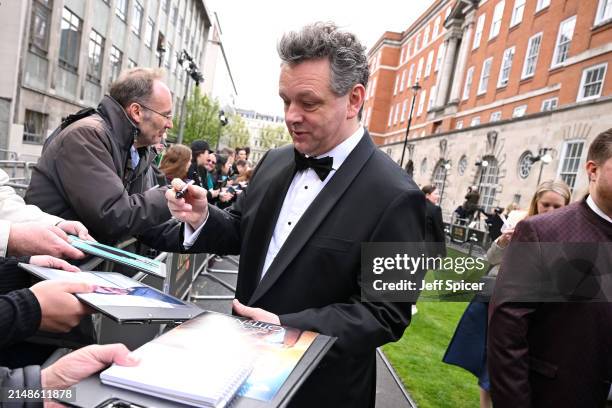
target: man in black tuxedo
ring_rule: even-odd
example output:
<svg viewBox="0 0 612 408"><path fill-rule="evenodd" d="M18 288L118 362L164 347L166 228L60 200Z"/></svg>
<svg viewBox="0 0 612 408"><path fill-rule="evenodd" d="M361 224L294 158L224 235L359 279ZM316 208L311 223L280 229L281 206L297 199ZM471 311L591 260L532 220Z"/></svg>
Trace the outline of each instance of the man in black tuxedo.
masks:
<svg viewBox="0 0 612 408"><path fill-rule="evenodd" d="M278 93L284 103L286 124L293 138L293 145L271 150L261 159L248 188L227 212L208 205L206 191L191 184L184 199L177 199L172 189L167 192L171 213L184 223L184 245L193 252L208 252L220 254L241 254L234 313L255 319L310 330L337 337L335 344L318 367L297 392L291 403L291 407L373 407L375 402L376 347L400 338L410 321L411 303L361 302L360 258L362 242L423 242L425 210L424 196L405 172L375 146L359 121L368 78L368 66L363 47L352 34L340 31L332 24L317 23L285 35L278 46L282 62Z"/></svg>

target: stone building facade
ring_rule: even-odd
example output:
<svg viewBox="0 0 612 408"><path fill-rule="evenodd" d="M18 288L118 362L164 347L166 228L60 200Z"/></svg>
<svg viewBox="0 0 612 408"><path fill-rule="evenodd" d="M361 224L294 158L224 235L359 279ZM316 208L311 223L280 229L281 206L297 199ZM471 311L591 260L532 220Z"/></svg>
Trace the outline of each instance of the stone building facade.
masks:
<svg viewBox="0 0 612 408"><path fill-rule="evenodd" d="M486 210L516 202L526 208L539 180L561 178L573 189L575 200L583 196L587 186L584 167L588 145L598 133L612 127L612 83L609 79L608 65L612 65L612 4L605 0L505 0L459 1L438 0L403 33L385 33L369 53L372 78L368 87L363 121L381 148L400 164L410 163L415 181L421 185L435 183L442 193L441 205L447 217L463 200L468 186L477 186L481 195L481 206ZM406 127L412 118L405 150ZM409 109L414 98L414 110Z"/></svg>

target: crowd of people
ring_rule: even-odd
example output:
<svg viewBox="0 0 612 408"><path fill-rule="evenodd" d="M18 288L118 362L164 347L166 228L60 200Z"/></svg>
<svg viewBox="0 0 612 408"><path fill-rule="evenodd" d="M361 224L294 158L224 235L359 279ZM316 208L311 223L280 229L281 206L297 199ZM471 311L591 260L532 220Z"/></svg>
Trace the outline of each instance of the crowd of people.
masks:
<svg viewBox="0 0 612 408"><path fill-rule="evenodd" d="M365 242L437 242L426 247L429 255L445 257L444 230L435 186L420 187L374 144L360 121L369 73L365 49L355 36L329 23L316 23L284 35L277 47L282 61L279 88L293 145L270 150L252 170L248 148L213 150L204 139L193 141L189 147L174 144L160 154L156 149L172 126L172 96L159 70L138 67L122 73L96 109L86 109L68 117L47 140L23 201L6 183L8 176L0 172L0 284L0 387L68 387L113 362L125 365L138 364L123 345L90 345L68 354L43 370L39 369L53 349L28 341L37 331L64 333L80 325L93 311L77 301L73 294L93 291L88 285L32 281L17 265L18 261L76 272L84 254L68 244L67 233L112 244L132 236L161 251L241 255L233 312L247 318L323 333L337 338L330 351L294 395L290 407L374 407L376 384L376 348L402 337L412 318L411 304L386 300L361 302L361 248ZM612 380L612 303L603 302L559 303L515 303L498 294L512 286L516 258L525 261L516 242L611 242L612 233L612 129L598 135L590 146L585 169L589 179L589 195L571 204L568 188L554 180L540 185L525 219L512 226L502 220L518 218L510 213L495 213L502 221L489 258L501 264L490 305L479 301L475 320L469 306L447 353L449 363L464 365L479 377L485 406L490 395L496 407L603 407ZM479 321L480 341L462 341L466 321ZM468 217L477 211L478 191L469 190L463 210ZM539 259L534 254L534 266L573 262L565 253L557 259ZM464 362L476 346L480 360ZM599 271L604 286L610 274ZM176 195L187 184L184 196ZM416 283L423 276L410 276Z"/></svg>

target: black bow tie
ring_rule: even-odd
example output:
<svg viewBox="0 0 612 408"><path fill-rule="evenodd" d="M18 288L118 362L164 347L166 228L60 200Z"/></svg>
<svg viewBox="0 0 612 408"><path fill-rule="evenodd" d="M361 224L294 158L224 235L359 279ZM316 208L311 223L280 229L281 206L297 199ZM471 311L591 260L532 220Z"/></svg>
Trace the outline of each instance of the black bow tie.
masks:
<svg viewBox="0 0 612 408"><path fill-rule="evenodd" d="M316 173L320 179L322 181L326 179L332 169L333 163L333 158L328 156L318 159L311 157L307 157L295 150L296 171L300 171L312 168Z"/></svg>

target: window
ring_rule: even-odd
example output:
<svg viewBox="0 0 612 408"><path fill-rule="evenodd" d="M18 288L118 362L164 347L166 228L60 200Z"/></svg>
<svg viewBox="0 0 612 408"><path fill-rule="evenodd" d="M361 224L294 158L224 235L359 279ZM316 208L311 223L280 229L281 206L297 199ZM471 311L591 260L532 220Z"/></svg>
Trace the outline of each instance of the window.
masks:
<svg viewBox="0 0 612 408"><path fill-rule="evenodd" d="M443 160L439 160L434 169L433 173L433 177L432 184L436 186L436 188L441 196L443 196L443 192L445 187L447 174L447 170L444 166L446 162Z"/></svg>
<svg viewBox="0 0 612 408"><path fill-rule="evenodd" d="M401 50L400 60L400 64L403 64L404 63L405 53L405 47L402 47Z"/></svg>
<svg viewBox="0 0 612 408"><path fill-rule="evenodd" d="M418 33L415 42L415 53L419 51L421 48L421 33Z"/></svg>
<svg viewBox="0 0 612 408"><path fill-rule="evenodd" d="M536 8L536 12L537 12L549 6L550 4L550 0L537 0Z"/></svg>
<svg viewBox="0 0 612 408"><path fill-rule="evenodd" d="M518 164L518 173L521 178L524 179L528 178L529 175L534 162L533 161L533 155L531 151L525 151L519 159ZM515 202L517 201L512 201Z"/></svg>
<svg viewBox="0 0 612 408"><path fill-rule="evenodd" d="M31 28L30 43L30 49L32 50L46 55L48 50L49 28L51 20L51 15L52 5L51 0L46 1L42 0L35 0L32 4Z"/></svg>
<svg viewBox="0 0 612 408"><path fill-rule="evenodd" d="M137 67L137 63L133 60L132 59L128 59L127 68L130 69Z"/></svg>
<svg viewBox="0 0 612 408"><path fill-rule="evenodd" d="M173 71L172 70L172 65L175 60L173 53L173 49L172 45L169 41L167 44L167 50L164 56L165 64L165 65L169 72Z"/></svg>
<svg viewBox="0 0 612 408"><path fill-rule="evenodd" d="M403 70L402 73L400 83L400 91L401 93L404 89L405 85L406 70Z"/></svg>
<svg viewBox="0 0 612 408"><path fill-rule="evenodd" d="M435 66L434 71L437 72L439 71L442 61L443 56L445 51L445 43L441 43L438 49L437 53Z"/></svg>
<svg viewBox="0 0 612 408"><path fill-rule="evenodd" d="M496 5L494 11L489 37L490 40L495 37L499 34L501 26L503 14L505 3L505 1L502 1Z"/></svg>
<svg viewBox="0 0 612 408"><path fill-rule="evenodd" d="M527 105L522 105L514 108L512 116L512 118L516 118L521 117L525 115L527 110Z"/></svg>
<svg viewBox="0 0 612 408"><path fill-rule="evenodd" d="M512 47L505 50L503 56L502 64L501 65L500 70L497 87L502 87L508 84L512 63L515 51L515 47Z"/></svg>
<svg viewBox="0 0 612 408"><path fill-rule="evenodd" d="M396 76L395 78L395 82L393 95L396 95L397 93L399 82L399 76Z"/></svg>
<svg viewBox="0 0 612 408"><path fill-rule="evenodd" d="M392 123L393 117L393 113L394 107L392 106L389 113L388 123L387 126L390 127Z"/></svg>
<svg viewBox="0 0 612 408"><path fill-rule="evenodd" d="M562 180L569 186L572 193L575 185L577 175L580 168L580 163L583 151L584 143L583 141L574 141L572 142L566 142L563 148L562 158L560 162L560 170L559 175Z"/></svg>
<svg viewBox="0 0 612 408"><path fill-rule="evenodd" d="M524 10L526 0L515 0L514 6L511 19L510 27L512 27L518 24L522 21Z"/></svg>
<svg viewBox="0 0 612 408"><path fill-rule="evenodd" d="M452 6L450 6L446 9L445 16L445 21L448 18L451 12L451 10Z"/></svg>
<svg viewBox="0 0 612 408"><path fill-rule="evenodd" d="M465 80L462 99L466 101L469 97L471 86L472 86L474 71L475 68L473 66L468 69L468 70L466 74L466 78Z"/></svg>
<svg viewBox="0 0 612 408"><path fill-rule="evenodd" d="M556 98L551 98L547 99L542 102L541 111L550 111L555 109L558 105L558 98L554 97Z"/></svg>
<svg viewBox="0 0 612 408"><path fill-rule="evenodd" d="M495 122L501 120L501 111L496 111L492 113L491 112L490 118L490 122Z"/></svg>
<svg viewBox="0 0 612 408"><path fill-rule="evenodd" d="M486 156L482 158L488 162L488 166L480 168L479 186L480 200L480 205L486 213L490 213L492 208L494 207L495 197L497 190L499 178L499 168L497 160L491 156Z"/></svg>
<svg viewBox="0 0 612 408"><path fill-rule="evenodd" d="M420 97L417 112L417 116L422 114L425 103L427 92L426 90L423 90Z"/></svg>
<svg viewBox="0 0 612 408"><path fill-rule="evenodd" d="M173 7L172 20L172 24L175 25L177 24L178 18L178 5L176 5Z"/></svg>
<svg viewBox="0 0 612 408"><path fill-rule="evenodd" d="M99 83L101 78L102 58L104 47L104 38L93 29L90 34L88 52L88 58L87 79L94 82Z"/></svg>
<svg viewBox="0 0 612 408"><path fill-rule="evenodd" d="M138 1L134 1L131 29L134 34L139 37L141 32L143 12L143 7Z"/></svg>
<svg viewBox="0 0 612 408"><path fill-rule="evenodd" d="M441 20L441 16L439 16L435 19L433 28L432 39L434 39L438 37Z"/></svg>
<svg viewBox="0 0 612 408"><path fill-rule="evenodd" d="M23 138L23 142L28 143L43 144L44 140L46 136L47 128L47 115L39 112L28 110L26 109L25 113L24 128Z"/></svg>
<svg viewBox="0 0 612 408"><path fill-rule="evenodd" d="M471 121L470 126L476 126L480 124L481 123L480 118L480 116L475 116L477 117L473 117Z"/></svg>
<svg viewBox="0 0 612 408"><path fill-rule="evenodd" d="M407 106L408 99L405 99L403 102L401 116L400 121L402 122L404 121L406 116Z"/></svg>
<svg viewBox="0 0 612 408"><path fill-rule="evenodd" d="M597 98L601 96L605 76L607 67L606 63L587 68L583 71L580 85L578 93L578 101L588 100Z"/></svg>
<svg viewBox="0 0 612 408"><path fill-rule="evenodd" d="M145 39L145 45L149 48L151 48L154 40L154 21L150 18L148 18L145 32L145 36L144 41Z"/></svg>
<svg viewBox="0 0 612 408"><path fill-rule="evenodd" d="M542 33L538 33L529 39L528 47L524 63L521 79L524 79L533 76L535 71L541 43L542 39Z"/></svg>
<svg viewBox="0 0 612 408"><path fill-rule="evenodd" d="M486 93L488 85L490 74L492 62L492 56L484 61L477 93L479 95Z"/></svg>
<svg viewBox="0 0 612 408"><path fill-rule="evenodd" d="M464 121L460 120L456 122L455 129L459 129L458 130L463 128L463 122Z"/></svg>
<svg viewBox="0 0 612 408"><path fill-rule="evenodd" d="M164 13L168 14L170 9L170 0L162 0L162 9Z"/></svg>
<svg viewBox="0 0 612 408"><path fill-rule="evenodd" d="M405 86L409 87L412 86L413 77L414 73L414 69L415 67L413 63L410 67L409 71L407 85Z"/></svg>
<svg viewBox="0 0 612 408"><path fill-rule="evenodd" d="M428 77L431 73L432 66L433 62L434 51L432 50L428 53L427 60L425 71L425 77Z"/></svg>
<svg viewBox="0 0 612 408"><path fill-rule="evenodd" d="M421 78L421 74L422 74L424 60L422 56L419 60L416 75L416 79L417 83Z"/></svg>
<svg viewBox="0 0 612 408"><path fill-rule="evenodd" d="M612 19L612 0L599 0L598 8L596 14L595 21L595 25L598 25L608 21L608 20Z"/></svg>
<svg viewBox="0 0 612 408"><path fill-rule="evenodd" d="M463 176L468 165L467 157L464 154L460 159L458 163L458 172L460 176Z"/></svg>
<svg viewBox="0 0 612 408"><path fill-rule="evenodd" d="M115 13L121 20L125 22L126 20L127 8L128 4L128 0L117 0L116 2Z"/></svg>
<svg viewBox="0 0 612 408"><path fill-rule="evenodd" d="M556 67L560 65L567 59L569 52L570 45L572 40L576 21L576 15L563 21L560 25L553 57L551 67Z"/></svg>
<svg viewBox="0 0 612 408"><path fill-rule="evenodd" d="M429 25L425 28L423 38L423 47L425 47L429 42L430 27Z"/></svg>
<svg viewBox="0 0 612 408"><path fill-rule="evenodd" d="M399 112L400 112L400 104L398 103L395 105L395 109L393 123L394 125L397 124Z"/></svg>
<svg viewBox="0 0 612 408"><path fill-rule="evenodd" d="M76 72L78 64L80 46L81 24L81 20L67 8L64 8L62 14L61 31L59 57L59 61L62 66Z"/></svg>
<svg viewBox="0 0 612 408"><path fill-rule="evenodd" d="M118 76L120 72L122 63L122 53L119 49L114 46L112 46L110 54L110 83L112 83Z"/></svg>
<svg viewBox="0 0 612 408"><path fill-rule="evenodd" d="M428 111L432 108L435 102L436 93L437 89L436 85L433 85L430 90L430 93L427 108Z"/></svg>
<svg viewBox="0 0 612 408"><path fill-rule="evenodd" d="M377 78L374 78L372 84L371 88L370 89L370 96L371 98L374 94L376 86Z"/></svg>
<svg viewBox="0 0 612 408"><path fill-rule="evenodd" d="M482 34L486 17L486 14L481 14L483 15L480 15L477 21L476 28L474 35L474 40L473 42L472 49L475 49L479 47L481 42Z"/></svg>

